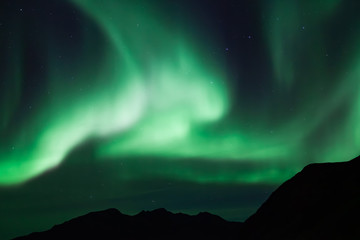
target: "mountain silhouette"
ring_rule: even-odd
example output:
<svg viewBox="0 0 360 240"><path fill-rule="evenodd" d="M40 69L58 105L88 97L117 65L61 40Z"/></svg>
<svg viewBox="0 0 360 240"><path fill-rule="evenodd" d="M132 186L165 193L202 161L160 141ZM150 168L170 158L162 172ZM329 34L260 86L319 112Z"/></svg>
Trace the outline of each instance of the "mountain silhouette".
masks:
<svg viewBox="0 0 360 240"><path fill-rule="evenodd" d="M109 209L104 211L94 212L76 218L56 226L45 232L33 233L27 236L15 238L17 240L22 240L77 239L175 239L238 239L239 228L241 228L241 223L233 222L229 222L215 215L208 213L199 213L198 215L192 216L180 213L174 214L164 209L158 209L151 211L143 211L136 215L131 216L120 213L117 209Z"/></svg>
<svg viewBox="0 0 360 240"><path fill-rule="evenodd" d="M245 221L242 235L244 239L275 239L279 240L284 239L360 239L360 156L348 162L332 163L310 164L292 178L281 185L278 189L274 191L257 212Z"/></svg>
<svg viewBox="0 0 360 240"><path fill-rule="evenodd" d="M348 162L312 164L308 165L300 172L277 188L258 210L243 223L235 222L229 222L217 216L206 212L193 216L180 213L174 214L164 209L158 209L151 211L143 211L133 216L125 215L114 209L90 213L76 218L56 226L45 232L35 233L22 237L16 238L16 240L69 239L195 239L211 239L266 240L275 239L279 240L322 239L360 239L360 186L360 156Z"/></svg>

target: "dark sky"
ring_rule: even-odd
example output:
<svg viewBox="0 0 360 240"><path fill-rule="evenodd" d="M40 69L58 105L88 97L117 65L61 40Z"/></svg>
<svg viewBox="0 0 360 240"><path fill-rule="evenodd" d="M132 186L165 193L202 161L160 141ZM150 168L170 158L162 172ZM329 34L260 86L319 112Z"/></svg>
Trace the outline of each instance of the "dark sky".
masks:
<svg viewBox="0 0 360 240"><path fill-rule="evenodd" d="M114 207L127 214L163 207L175 212L196 213L200 211L208 211L230 220L242 221L252 214L278 185L311 162L346 161L360 154L360 2L355 0L313 0L199 1L91 0L32 0L2 0L0 6L0 238L7 238L47 229L53 225L88 212Z"/></svg>

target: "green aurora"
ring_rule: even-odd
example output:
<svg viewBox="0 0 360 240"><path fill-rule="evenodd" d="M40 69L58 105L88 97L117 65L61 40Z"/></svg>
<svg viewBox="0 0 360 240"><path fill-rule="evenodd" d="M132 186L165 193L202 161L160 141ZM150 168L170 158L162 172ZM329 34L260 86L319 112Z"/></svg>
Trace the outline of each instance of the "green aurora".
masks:
<svg viewBox="0 0 360 240"><path fill-rule="evenodd" d="M257 97L258 92L249 92L246 84L257 81L238 63L228 63L225 57L212 55L206 50L220 45L221 37L197 22L195 15L186 20L176 16L171 17L164 10L166 3L155 5L145 1L125 1L71 0L73 8L84 13L83 28L79 35L82 48L67 49L66 42L62 46L49 34L45 37L47 56L46 74L42 74L43 93L29 97L24 91L29 72L24 65L24 40L21 35L27 30L23 19L13 19L12 25L17 26L13 39L19 47L6 54L8 67L4 72L6 88L1 88L0 129L0 185L10 185L22 183L61 165L68 155L82 144L93 141L94 158L100 163L111 161L125 161L131 166L126 173L120 169L122 179L136 179L145 176L164 177L201 183L210 182L255 183L280 183L310 162L345 161L360 154L360 31L356 21L337 23L343 16L344 2L340 0L325 1L307 1L303 4L286 1L261 2L260 10L265 17L261 18L261 31L250 40L261 41L269 70L262 81L267 86L266 94ZM65 49L73 54L73 59L62 60L56 53ZM205 166L208 162L213 168L193 166L199 159ZM236 70L240 80L233 80ZM257 71L265 71L260 64ZM22 101L30 98L31 104ZM188 26L191 21L195 22L194 26ZM333 46L340 42L337 50Z"/></svg>
<svg viewBox="0 0 360 240"><path fill-rule="evenodd" d="M54 225L89 212L115 207L127 215L162 207L174 212L196 214L200 211L207 211L232 221L243 221L254 212L276 187L308 164L313 162L346 161L360 154L360 2L340 0L196 0L154 0L2 0L0 6L0 240L48 229Z"/></svg>

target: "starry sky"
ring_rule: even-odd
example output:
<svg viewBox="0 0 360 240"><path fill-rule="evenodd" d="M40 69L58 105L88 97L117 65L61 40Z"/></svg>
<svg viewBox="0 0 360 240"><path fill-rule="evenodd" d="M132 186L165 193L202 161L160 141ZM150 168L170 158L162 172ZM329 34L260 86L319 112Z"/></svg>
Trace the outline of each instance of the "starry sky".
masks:
<svg viewBox="0 0 360 240"><path fill-rule="evenodd" d="M199 1L99 0L5 0L0 2L0 210L0 237L9 238L35 231L45 230L55 224L88 212L114 207L127 214L163 207L175 212L196 213L200 211L208 211L230 220L242 221L252 214L277 186L311 162L347 161L360 154L360 2L355 0L245 0Z"/></svg>

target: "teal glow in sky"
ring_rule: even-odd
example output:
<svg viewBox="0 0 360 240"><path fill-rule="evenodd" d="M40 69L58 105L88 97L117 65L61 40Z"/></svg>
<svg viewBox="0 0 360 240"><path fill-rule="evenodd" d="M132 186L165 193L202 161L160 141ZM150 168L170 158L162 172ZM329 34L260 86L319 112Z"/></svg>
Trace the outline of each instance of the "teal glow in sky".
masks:
<svg viewBox="0 0 360 240"><path fill-rule="evenodd" d="M360 51L357 47L360 35L354 22L340 27L347 37L339 37L339 47L344 50L335 49L329 38L334 34L330 24L339 17L342 1L330 1L326 4L310 3L301 5L276 1L264 5L259 9L267 16L260 19L261 25L256 33L249 33L245 38L258 44L263 41L263 53L269 59L265 70L263 64L255 65L255 71L269 71L259 80L256 75L242 70L241 62L229 62L226 55L216 56L212 51L223 44L215 33L213 38L210 30L203 30L209 34L206 38L196 32L201 26L189 27L182 17L171 17L165 10L167 4L156 6L143 1L128 2L112 0L108 2L72 0L73 8L86 16L88 20L79 20L82 25L77 33L77 45L68 46L56 40L52 41L53 36L44 33L43 40L48 45L35 48L46 48L46 73L42 74L39 94L31 94L33 89L24 89L27 81L36 82L25 64L32 58L24 55L29 47L21 35L28 31L24 18L11 20L14 26L19 26L11 37L16 47L8 56L8 68L4 71L1 104L2 135L0 153L0 184L7 185L21 183L60 165L69 153L85 142L96 139L95 153L99 162L140 157L165 158L175 163L161 167L162 171L147 169L150 174L167 176L199 182L209 181L248 182L270 181L281 182L308 162L335 161L347 160L359 153L360 136L359 127L360 118L359 97ZM186 172L176 166L179 161L197 158L226 164L234 161L267 166L263 168L254 168L249 172L229 175L226 171L208 173L191 167ZM257 96L261 91L248 92L252 82L259 82L258 89L263 88L263 96ZM135 179L142 171L135 170L126 175ZM317 14L306 14L317 8ZM189 16L190 21L196 21L196 16ZM224 52L231 52L231 48L223 48ZM63 60L62 53L68 58ZM238 77L233 77L236 70Z"/></svg>
<svg viewBox="0 0 360 240"><path fill-rule="evenodd" d="M36 231L41 231L63 221L91 211L116 207L124 213L133 214L143 210L164 207L175 212L196 213L200 211L209 211L231 220L246 220L278 185L312 162L347 161L360 154L360 1L322 0L254 0L191 1L101 0L2 0L0 6L0 202L0 237L5 239Z"/></svg>

